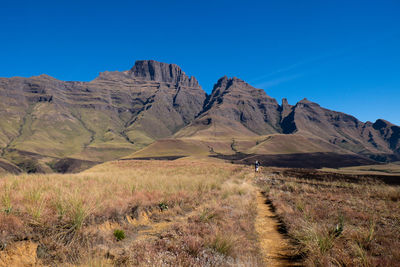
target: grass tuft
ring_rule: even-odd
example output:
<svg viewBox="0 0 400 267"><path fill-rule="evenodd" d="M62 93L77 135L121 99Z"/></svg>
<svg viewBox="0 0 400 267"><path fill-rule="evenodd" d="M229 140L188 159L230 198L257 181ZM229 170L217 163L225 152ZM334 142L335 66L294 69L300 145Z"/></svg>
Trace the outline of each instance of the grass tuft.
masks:
<svg viewBox="0 0 400 267"><path fill-rule="evenodd" d="M233 237L228 235L218 234L214 237L214 238L210 245L210 247L216 251L217 252L225 256L229 256L232 254L234 247L235 241Z"/></svg>
<svg viewBox="0 0 400 267"><path fill-rule="evenodd" d="M121 240L125 239L126 235L125 237L125 233L124 230L117 229L113 231L115 232L113 233L117 241L121 241Z"/></svg>
<svg viewBox="0 0 400 267"><path fill-rule="evenodd" d="M3 209L2 209L5 213L9 214L10 212L11 214L12 208L11 191L10 186L6 185L5 184L3 191L4 191L1 197L1 202Z"/></svg>

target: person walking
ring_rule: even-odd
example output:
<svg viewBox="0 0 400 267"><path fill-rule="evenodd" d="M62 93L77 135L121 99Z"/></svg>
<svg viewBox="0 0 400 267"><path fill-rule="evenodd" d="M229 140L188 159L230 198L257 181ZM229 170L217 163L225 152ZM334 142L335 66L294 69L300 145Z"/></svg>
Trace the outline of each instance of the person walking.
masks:
<svg viewBox="0 0 400 267"><path fill-rule="evenodd" d="M260 164L258 160L255 162L255 172L259 172L259 170Z"/></svg>

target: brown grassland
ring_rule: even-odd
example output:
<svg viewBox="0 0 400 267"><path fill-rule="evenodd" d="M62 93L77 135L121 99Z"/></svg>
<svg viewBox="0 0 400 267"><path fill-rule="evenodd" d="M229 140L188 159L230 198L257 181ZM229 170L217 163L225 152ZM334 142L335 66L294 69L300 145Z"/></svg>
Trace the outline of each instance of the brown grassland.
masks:
<svg viewBox="0 0 400 267"><path fill-rule="evenodd" d="M219 266L247 264L259 265L260 261L254 228L254 222L256 214L255 189L246 182L251 171L247 167L229 164L213 159L196 159L186 158L173 161L115 161L96 166L79 174L43 174L3 175L0 180L0 247L0 265L21 265L25 264L59 266L81 265L86 266L130 265L145 266Z"/></svg>
<svg viewBox="0 0 400 267"><path fill-rule="evenodd" d="M400 186L386 185L381 182L361 178L357 181L352 181L325 179L313 179L312 175L304 179L293 177L283 176L280 171L267 170L265 174L260 176L257 182L271 203L274 210L282 223L282 229L293 241L298 250L293 254L302 255L305 266L397 266L400 262Z"/></svg>
<svg viewBox="0 0 400 267"><path fill-rule="evenodd" d="M264 266L266 258L266 248L259 244L273 244L274 240L263 240L258 234L265 223L260 221L260 191L264 192L268 206L281 222L280 230L290 244L285 253L286 257L298 260L292 264L311 266L394 266L400 262L400 187L368 179L350 180L312 178L312 171L307 178L298 178L283 174L283 169L265 168L256 176L251 167L226 163L219 159L187 157L171 161L122 160L103 163L78 174L0 174L0 266Z"/></svg>

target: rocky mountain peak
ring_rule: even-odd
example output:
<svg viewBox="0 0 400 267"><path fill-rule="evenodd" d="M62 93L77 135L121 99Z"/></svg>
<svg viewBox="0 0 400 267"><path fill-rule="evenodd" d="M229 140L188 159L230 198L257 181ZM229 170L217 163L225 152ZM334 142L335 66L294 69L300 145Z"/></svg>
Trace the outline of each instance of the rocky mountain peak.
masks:
<svg viewBox="0 0 400 267"><path fill-rule="evenodd" d="M306 98L303 99L297 103L304 104L309 104L314 103L310 101Z"/></svg>
<svg viewBox="0 0 400 267"><path fill-rule="evenodd" d="M320 106L316 103L311 101L306 98L303 99L296 104L296 107L318 107Z"/></svg>
<svg viewBox="0 0 400 267"><path fill-rule="evenodd" d="M154 60L138 60L128 73L135 78L144 80L170 83L174 84L178 86L195 87L200 87L197 80L193 77L187 76L178 65L159 62Z"/></svg>
<svg viewBox="0 0 400 267"><path fill-rule="evenodd" d="M282 107L291 107L291 105L289 104L287 99L286 98L282 98Z"/></svg>
<svg viewBox="0 0 400 267"><path fill-rule="evenodd" d="M282 103L280 107L281 115L281 119L283 122L284 118L285 118L292 112L293 108L293 106L289 104L287 99L286 98L282 98Z"/></svg>
<svg viewBox="0 0 400 267"><path fill-rule="evenodd" d="M38 76L34 76L30 78L36 78L37 77L38 78L52 80L56 80L56 79L46 74L42 74Z"/></svg>
<svg viewBox="0 0 400 267"><path fill-rule="evenodd" d="M212 94L214 94L216 90L217 91L223 92L234 86L240 88L250 88L255 89L252 87L243 80L236 77L230 78L225 75L226 76L221 77L214 86L213 89Z"/></svg>
<svg viewBox="0 0 400 267"><path fill-rule="evenodd" d="M377 119L375 123L373 123L373 128L377 130L388 127L392 126L394 125L389 122L385 120L381 119Z"/></svg>

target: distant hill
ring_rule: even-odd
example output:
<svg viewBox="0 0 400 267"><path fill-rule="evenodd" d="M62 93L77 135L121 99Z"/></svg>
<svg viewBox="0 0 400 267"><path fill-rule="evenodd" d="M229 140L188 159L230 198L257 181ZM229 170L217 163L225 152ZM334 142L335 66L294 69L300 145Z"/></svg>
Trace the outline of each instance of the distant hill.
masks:
<svg viewBox="0 0 400 267"><path fill-rule="evenodd" d="M28 78L0 78L0 146L3 165L12 170L20 169L31 172L76 171L100 162L121 158L136 158L195 155L278 155L318 153L332 153L336 155L349 155L364 162L400 160L400 127L383 120L364 123L349 115L325 109L305 99L294 105L289 105L285 99L281 104L266 94L264 90L257 89L237 78L222 77L215 85L210 96L204 92L194 77L188 77L177 65L148 60L136 61L132 69L122 72L103 72L92 82L67 82L58 80L46 75Z"/></svg>

